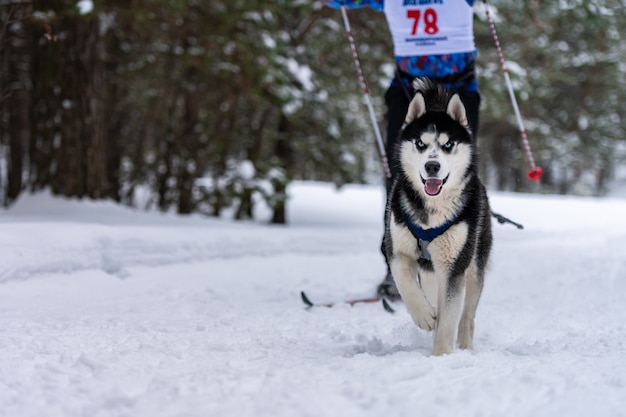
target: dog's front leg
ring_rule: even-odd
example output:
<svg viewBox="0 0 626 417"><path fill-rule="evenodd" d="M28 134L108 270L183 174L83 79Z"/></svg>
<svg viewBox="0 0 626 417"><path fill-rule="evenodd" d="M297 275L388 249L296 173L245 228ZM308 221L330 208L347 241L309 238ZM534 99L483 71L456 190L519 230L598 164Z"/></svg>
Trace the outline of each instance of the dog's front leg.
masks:
<svg viewBox="0 0 626 417"><path fill-rule="evenodd" d="M433 354L437 356L452 353L454 349L454 344L464 300L465 292L465 281L463 276L458 277L444 278L440 284L440 289L438 297L438 313L437 325L435 330Z"/></svg>
<svg viewBox="0 0 626 417"><path fill-rule="evenodd" d="M436 322L436 314L434 308L428 301L424 292L420 286L417 279L417 261L412 257L402 254L395 254L390 263L391 271L403 301L408 311L416 325L425 330L433 330Z"/></svg>
<svg viewBox="0 0 626 417"><path fill-rule="evenodd" d="M479 270L475 263L466 272L466 291L463 312L460 320L458 332L458 344L460 349L473 349L474 324L477 307L482 290L484 281L484 269Z"/></svg>

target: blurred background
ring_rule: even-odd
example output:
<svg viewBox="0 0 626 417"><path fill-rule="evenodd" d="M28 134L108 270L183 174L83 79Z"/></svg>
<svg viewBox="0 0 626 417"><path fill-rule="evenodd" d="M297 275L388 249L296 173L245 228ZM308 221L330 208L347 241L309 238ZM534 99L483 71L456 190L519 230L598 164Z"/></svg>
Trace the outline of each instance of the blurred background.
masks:
<svg viewBox="0 0 626 417"><path fill-rule="evenodd" d="M0 204L7 208L22 194L47 189L59 196L113 200L129 206L188 214L192 213L250 219L255 205L263 200L273 211L273 223L284 223L287 184L297 179L337 183L383 183L383 172L340 12L309 0L201 0L0 0ZM529 1L499 0L491 8L536 162L544 171L540 185L525 178L529 166L482 3L477 1L474 26L479 54L477 68L482 99L480 135L481 175L490 190L604 196L624 186L626 154L626 35L626 0ZM380 126L385 131L384 93L393 73L393 50L384 15L367 8L349 11L352 29Z"/></svg>

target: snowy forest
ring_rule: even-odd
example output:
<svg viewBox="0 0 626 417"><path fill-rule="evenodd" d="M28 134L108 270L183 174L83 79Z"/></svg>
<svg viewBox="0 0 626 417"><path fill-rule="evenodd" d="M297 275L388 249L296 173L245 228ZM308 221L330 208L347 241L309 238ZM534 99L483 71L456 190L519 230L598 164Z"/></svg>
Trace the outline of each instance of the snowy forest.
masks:
<svg viewBox="0 0 626 417"><path fill-rule="evenodd" d="M263 199L273 210L273 223L285 223L286 186L293 180L318 180L337 184L382 182L383 173L340 11L324 7L321 1L195 0L0 0L0 204L8 208L22 194L48 189L55 195L79 198L110 199L127 206L218 216L228 207L239 220L252 217L254 202ZM477 68L482 99L479 139L482 177L492 190L603 196L618 167L626 162L626 89L626 28L626 3L622 0L524 1L500 0L490 5L537 165L545 172L540 185L526 179L528 163L482 3L475 4L475 35L479 54ZM352 29L380 126L385 124L383 96L393 72L392 42L383 14L364 7L349 12Z"/></svg>

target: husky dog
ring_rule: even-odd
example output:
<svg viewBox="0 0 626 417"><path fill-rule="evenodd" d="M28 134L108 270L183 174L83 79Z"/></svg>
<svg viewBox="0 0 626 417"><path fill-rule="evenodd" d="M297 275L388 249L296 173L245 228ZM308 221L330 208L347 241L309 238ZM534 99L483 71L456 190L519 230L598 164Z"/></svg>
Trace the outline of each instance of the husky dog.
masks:
<svg viewBox="0 0 626 417"><path fill-rule="evenodd" d="M419 79L415 84L416 94L410 104L396 149L397 174L388 197L383 248L394 279L403 301L414 322L422 329L434 331L434 356L453 352L458 329L458 347L472 350L475 314L484 283L484 276L492 243L489 203L485 189L478 177L476 147L470 131L465 108L459 96L427 80Z"/></svg>

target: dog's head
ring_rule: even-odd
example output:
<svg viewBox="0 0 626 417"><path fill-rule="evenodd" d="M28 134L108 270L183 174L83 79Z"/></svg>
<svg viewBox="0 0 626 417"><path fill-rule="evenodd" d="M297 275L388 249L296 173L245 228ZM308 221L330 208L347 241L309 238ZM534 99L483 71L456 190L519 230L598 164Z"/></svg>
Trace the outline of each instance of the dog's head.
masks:
<svg viewBox="0 0 626 417"><path fill-rule="evenodd" d="M405 125L401 131L397 157L402 171L416 189L431 197L439 195L447 187L458 187L464 185L466 174L474 163L474 150L465 108L459 96L427 81L419 81L416 94L409 106L405 121Z"/></svg>

